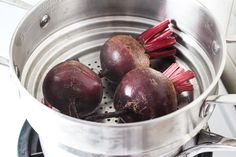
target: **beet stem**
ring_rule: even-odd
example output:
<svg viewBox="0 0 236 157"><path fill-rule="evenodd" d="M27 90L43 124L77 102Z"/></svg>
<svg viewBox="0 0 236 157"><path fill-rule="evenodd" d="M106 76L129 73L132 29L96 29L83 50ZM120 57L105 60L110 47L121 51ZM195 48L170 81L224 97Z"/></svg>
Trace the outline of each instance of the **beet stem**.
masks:
<svg viewBox="0 0 236 157"><path fill-rule="evenodd" d="M172 56L176 54L176 49L173 49L169 50L165 50L157 52L152 52L147 54L149 55L151 59L159 57L167 57Z"/></svg>
<svg viewBox="0 0 236 157"><path fill-rule="evenodd" d="M192 91L193 89L193 85L191 83L185 82L180 85L182 86L176 86L176 90L180 92L187 91Z"/></svg>
<svg viewBox="0 0 236 157"><path fill-rule="evenodd" d="M171 77L173 73L179 68L178 64L174 63L166 69L163 73L166 77L170 78L170 75Z"/></svg>
<svg viewBox="0 0 236 157"><path fill-rule="evenodd" d="M187 81L192 78L194 78L194 73L192 71L188 70L189 71L186 71L177 75L171 79L174 83L174 84L179 85L185 82L186 81Z"/></svg>
<svg viewBox="0 0 236 157"><path fill-rule="evenodd" d="M171 36L173 33L173 31L169 29L165 30L167 31L160 32L162 33L156 35L146 43L149 44L153 43L157 41L159 41Z"/></svg>
<svg viewBox="0 0 236 157"><path fill-rule="evenodd" d="M82 117L80 118L86 120L91 121L95 121L107 118L110 118L119 117L123 115L127 114L127 110L120 110L122 111L118 111L106 113L93 115L85 116L86 117Z"/></svg>
<svg viewBox="0 0 236 157"><path fill-rule="evenodd" d="M173 37L169 38L167 38L160 41L158 40L151 43L148 43L144 45L145 50L150 51L157 51L157 50L169 47L175 44L176 43L176 39Z"/></svg>
<svg viewBox="0 0 236 157"><path fill-rule="evenodd" d="M177 92L180 93L184 91L192 91L193 89L193 85L190 83L186 81L188 81L193 78L195 77L194 72L193 72L190 70L185 71L184 69L180 67L177 63L173 63L172 65L163 72L163 74L171 80L174 85Z"/></svg>
<svg viewBox="0 0 236 157"><path fill-rule="evenodd" d="M153 26L153 27L148 29L139 35L137 39L138 39L139 42L144 43L148 42L149 38L150 39L158 33L161 32L167 28L169 23L171 22L169 20L165 20L163 21L157 25Z"/></svg>

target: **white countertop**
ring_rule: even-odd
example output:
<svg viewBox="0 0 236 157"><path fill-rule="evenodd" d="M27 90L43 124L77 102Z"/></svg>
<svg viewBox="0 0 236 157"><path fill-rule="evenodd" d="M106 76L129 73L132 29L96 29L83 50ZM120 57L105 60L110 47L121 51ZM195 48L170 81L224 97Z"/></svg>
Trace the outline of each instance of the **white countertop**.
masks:
<svg viewBox="0 0 236 157"><path fill-rule="evenodd" d="M24 114L23 116L21 106L19 102L18 92L15 86L12 82L8 68L0 66L0 102L1 100L0 107L1 107L0 112L0 122L1 126L0 133L0 152L1 156L10 157L17 157L17 141L19 134L20 130L25 119ZM8 57L8 52L10 40L13 33L15 29L17 24L26 12L21 9L16 8L0 2L0 18L1 22L0 31L0 56Z"/></svg>

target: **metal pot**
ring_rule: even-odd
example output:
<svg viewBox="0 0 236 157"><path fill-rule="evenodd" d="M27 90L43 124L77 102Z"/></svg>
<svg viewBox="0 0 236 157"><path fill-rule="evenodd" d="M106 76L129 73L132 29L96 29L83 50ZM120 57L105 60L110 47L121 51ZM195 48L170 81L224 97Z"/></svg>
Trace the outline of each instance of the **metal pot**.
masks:
<svg viewBox="0 0 236 157"><path fill-rule="evenodd" d="M108 156L106 157L119 156L133 156L137 157L160 156L174 156L178 154L182 146L199 132L206 124L217 103L225 103L236 104L236 95L214 96L217 92L217 84L224 68L226 55L226 45L221 33L215 20L205 7L204 7L196 1L182 0L178 1L174 0L131 0L124 1L112 0L46 0L41 2L29 11L17 28L12 40L10 50L10 66L13 72L14 78L18 85L24 107L27 109L27 119L33 127L39 134L45 156L50 157L60 154L67 157ZM134 35L155 24L166 18L172 19L171 26L177 37L177 42L176 47L179 51L177 57L177 61L182 65L195 71L196 75L196 79L192 82L194 84L193 101L189 103L184 102L182 107L178 110L172 113L162 117L146 121L126 124L114 124L115 119L110 120L112 123L98 123L85 121L67 116L48 108L41 103L42 95L42 89L41 89L43 78L51 67L58 63L71 58L79 58L81 62L85 63L92 68L99 70L99 49L106 39L112 35L120 33L129 33ZM103 111L110 108L113 110L111 102L112 98L107 92L102 102L108 105L101 105ZM192 94L186 93L184 97L191 98ZM216 148L222 148L218 144ZM104 80L104 85L108 85Z"/></svg>

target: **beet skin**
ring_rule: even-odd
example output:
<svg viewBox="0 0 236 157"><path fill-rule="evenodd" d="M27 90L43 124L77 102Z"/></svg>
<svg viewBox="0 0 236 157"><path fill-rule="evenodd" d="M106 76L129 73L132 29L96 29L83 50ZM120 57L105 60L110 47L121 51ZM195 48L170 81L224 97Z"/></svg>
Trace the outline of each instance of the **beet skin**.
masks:
<svg viewBox="0 0 236 157"><path fill-rule="evenodd" d="M43 93L45 101L46 101L61 112L70 116L78 118L81 115L87 114L95 109L99 104L101 102L103 90L101 81L97 74L81 63L74 60L69 60L71 61L66 61L57 65L50 70L47 74L44 80L43 85Z"/></svg>
<svg viewBox="0 0 236 157"><path fill-rule="evenodd" d="M107 77L110 81L116 82L118 83L127 72L137 67L149 67L150 64L149 57L145 54L145 50L141 44L131 36L127 35L118 35L109 39L102 47L100 55L102 72L106 78Z"/></svg>
<svg viewBox="0 0 236 157"><path fill-rule="evenodd" d="M161 73L157 71L150 68L137 68L132 70L125 75L115 91L114 102L115 107L117 111L124 110L128 110L130 113L122 117L127 121L139 121L151 119L165 115L174 111L177 109L177 101L176 92L173 83L165 76Z"/></svg>

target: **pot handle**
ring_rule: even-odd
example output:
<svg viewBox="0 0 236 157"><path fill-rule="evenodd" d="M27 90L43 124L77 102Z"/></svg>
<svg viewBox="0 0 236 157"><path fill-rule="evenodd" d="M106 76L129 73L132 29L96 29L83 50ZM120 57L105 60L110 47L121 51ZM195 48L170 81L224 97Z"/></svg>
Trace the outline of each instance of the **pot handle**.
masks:
<svg viewBox="0 0 236 157"><path fill-rule="evenodd" d="M230 35L232 36L228 36L226 39L227 44L228 43L232 43L236 42L236 35Z"/></svg>
<svg viewBox="0 0 236 157"><path fill-rule="evenodd" d="M215 105L236 105L236 94L226 94L224 95L212 95L207 97L203 105L202 106L201 112L200 113L200 117L204 118L205 117L209 115L209 113L211 113L214 109Z"/></svg>
<svg viewBox="0 0 236 157"><path fill-rule="evenodd" d="M192 157L204 152L223 151L236 151L236 139L233 139L227 138L217 134L203 130L201 130L199 136L198 141L198 145L195 146L184 151L176 157ZM215 105L236 105L236 94L228 94L224 95L216 95L208 96L205 101L202 107L200 115L201 117L205 117L209 115L209 113L213 111Z"/></svg>
<svg viewBox="0 0 236 157"><path fill-rule="evenodd" d="M195 146L184 151L178 155L176 156L179 157L193 157L201 153L207 152L220 151L236 151L236 139L233 139L227 138L217 134L203 130L201 130L198 139L198 145Z"/></svg>
<svg viewBox="0 0 236 157"><path fill-rule="evenodd" d="M206 100L205 99L205 104L213 105L214 104L227 104L236 105L236 94L227 94L225 95L214 95L208 96Z"/></svg>
<svg viewBox="0 0 236 157"><path fill-rule="evenodd" d="M12 5L25 10L30 10L32 7L32 5L27 2L23 0L0 0L0 2L2 2L6 3L10 5Z"/></svg>
<svg viewBox="0 0 236 157"><path fill-rule="evenodd" d="M8 67L9 67L9 60L1 56L0 57L0 65L2 65Z"/></svg>

